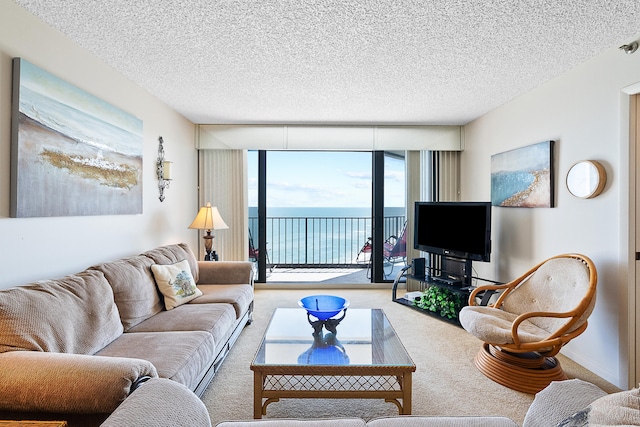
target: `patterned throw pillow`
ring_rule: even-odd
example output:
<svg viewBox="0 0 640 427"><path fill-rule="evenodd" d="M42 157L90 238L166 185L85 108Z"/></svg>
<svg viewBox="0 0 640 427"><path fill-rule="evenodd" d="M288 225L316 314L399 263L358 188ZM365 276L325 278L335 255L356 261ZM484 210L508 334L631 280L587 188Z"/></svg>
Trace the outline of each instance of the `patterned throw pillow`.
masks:
<svg viewBox="0 0 640 427"><path fill-rule="evenodd" d="M152 271L157 285L160 291L164 295L165 309L170 310L194 299L202 295L202 292L197 288L191 272L188 260L184 260L171 265L165 265L155 264L150 267Z"/></svg>
<svg viewBox="0 0 640 427"><path fill-rule="evenodd" d="M589 425L589 414L591 407L589 406L584 409L578 412L567 418L558 424L557 427L585 427Z"/></svg>

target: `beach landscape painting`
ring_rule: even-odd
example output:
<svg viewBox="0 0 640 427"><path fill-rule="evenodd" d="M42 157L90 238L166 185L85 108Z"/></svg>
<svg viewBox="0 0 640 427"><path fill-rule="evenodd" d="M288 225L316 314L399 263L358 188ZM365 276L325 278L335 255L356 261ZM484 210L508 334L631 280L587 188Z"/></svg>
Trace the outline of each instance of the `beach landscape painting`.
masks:
<svg viewBox="0 0 640 427"><path fill-rule="evenodd" d="M491 156L491 200L493 206L537 208L535 207L553 207L553 149L554 141L543 142L497 154Z"/></svg>
<svg viewBox="0 0 640 427"><path fill-rule="evenodd" d="M13 58L13 87L11 161L11 196L10 213L12 217L29 217L142 214L142 121L130 114L57 77L21 58Z"/></svg>

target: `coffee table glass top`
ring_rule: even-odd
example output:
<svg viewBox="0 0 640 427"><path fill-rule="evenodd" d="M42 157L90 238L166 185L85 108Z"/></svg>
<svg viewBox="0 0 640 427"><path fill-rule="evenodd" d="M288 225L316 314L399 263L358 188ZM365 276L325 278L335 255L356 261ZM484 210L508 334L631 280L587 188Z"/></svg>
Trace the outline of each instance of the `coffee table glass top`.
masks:
<svg viewBox="0 0 640 427"><path fill-rule="evenodd" d="M277 308L274 313L252 365L297 366L301 365L362 366L415 366L385 315L381 309L356 309L350 308L324 324L313 317L309 317L303 308Z"/></svg>

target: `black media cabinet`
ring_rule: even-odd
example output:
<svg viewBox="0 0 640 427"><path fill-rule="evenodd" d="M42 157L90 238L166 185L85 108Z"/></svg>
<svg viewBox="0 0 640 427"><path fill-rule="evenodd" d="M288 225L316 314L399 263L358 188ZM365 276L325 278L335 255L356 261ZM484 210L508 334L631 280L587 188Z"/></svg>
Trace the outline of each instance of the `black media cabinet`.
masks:
<svg viewBox="0 0 640 427"><path fill-rule="evenodd" d="M405 298L403 294L400 298L397 294L399 282L407 282L407 292L410 292L408 282L413 282L417 292L424 292L427 288L434 287L449 291L451 294L458 295L462 301L461 307L468 305L469 296L475 287L471 285L471 275L466 276L465 283L453 280L454 281L443 280L440 276L434 277L429 275L421 276L415 276L411 274L411 266L407 266L398 273L394 281L392 289L392 301L411 308L425 314L430 315L447 322L460 326L459 317L451 318L441 316L438 312L426 310L417 306L414 301ZM481 299L481 305L487 305L494 291L481 293L479 296ZM474 278L475 279L494 283L498 283L486 279Z"/></svg>

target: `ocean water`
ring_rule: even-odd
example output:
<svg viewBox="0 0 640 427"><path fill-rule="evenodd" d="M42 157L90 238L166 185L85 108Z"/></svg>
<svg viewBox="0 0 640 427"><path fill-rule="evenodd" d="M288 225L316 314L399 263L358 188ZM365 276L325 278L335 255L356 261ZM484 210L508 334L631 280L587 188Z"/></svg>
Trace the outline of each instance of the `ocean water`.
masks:
<svg viewBox="0 0 640 427"><path fill-rule="evenodd" d="M323 218L358 217L367 218L371 216L371 207L267 207L267 217L318 217ZM385 216L405 216L405 207L390 207L385 209ZM249 217L257 217L257 207L249 207Z"/></svg>
<svg viewBox="0 0 640 427"><path fill-rule="evenodd" d="M142 156L142 121L104 101L37 67L25 60L21 60L19 107L20 112L47 127L79 142L90 145L100 150L111 151L130 156Z"/></svg>
<svg viewBox="0 0 640 427"><path fill-rule="evenodd" d="M359 253L372 233L371 208L345 207L338 208L328 207L276 207L267 209L267 250L271 264L350 264L360 262L366 262L366 258L357 259ZM401 207L385 208L385 236L398 235L403 229L405 218L405 209ZM257 207L249 207L249 226L254 245L258 246L257 238L258 234Z"/></svg>
<svg viewBox="0 0 640 427"><path fill-rule="evenodd" d="M502 172L491 174L491 201L493 206L501 206L505 200L512 196L528 189L535 179L534 173L525 171L514 171L510 172Z"/></svg>

